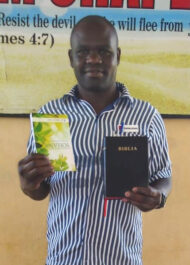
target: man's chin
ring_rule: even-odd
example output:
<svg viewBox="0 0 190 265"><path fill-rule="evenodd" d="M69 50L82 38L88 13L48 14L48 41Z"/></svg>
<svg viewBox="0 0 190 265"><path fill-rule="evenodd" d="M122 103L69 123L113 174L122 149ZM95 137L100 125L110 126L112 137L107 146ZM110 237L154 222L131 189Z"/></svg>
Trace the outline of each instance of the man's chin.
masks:
<svg viewBox="0 0 190 265"><path fill-rule="evenodd" d="M86 79L82 81L84 82L79 82L80 87L84 90L90 92L102 92L107 90L105 82L102 81L104 80L97 78L86 78Z"/></svg>
<svg viewBox="0 0 190 265"><path fill-rule="evenodd" d="M98 84L94 84L90 86L90 85L88 86L84 85L86 86L84 87L86 91L97 93L103 92L107 90L106 86L103 86L101 83L101 85L97 83Z"/></svg>

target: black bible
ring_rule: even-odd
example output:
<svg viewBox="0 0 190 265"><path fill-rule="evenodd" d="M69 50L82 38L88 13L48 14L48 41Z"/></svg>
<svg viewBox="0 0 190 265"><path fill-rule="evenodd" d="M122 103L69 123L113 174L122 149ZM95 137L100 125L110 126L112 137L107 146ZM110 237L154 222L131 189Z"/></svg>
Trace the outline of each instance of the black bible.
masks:
<svg viewBox="0 0 190 265"><path fill-rule="evenodd" d="M139 186L144 187L148 186L148 141L146 136L115 136L113 137L105 137L105 177L104 182L105 194L105 198L110 199L117 199L123 198L126 191L130 190L134 187Z"/></svg>

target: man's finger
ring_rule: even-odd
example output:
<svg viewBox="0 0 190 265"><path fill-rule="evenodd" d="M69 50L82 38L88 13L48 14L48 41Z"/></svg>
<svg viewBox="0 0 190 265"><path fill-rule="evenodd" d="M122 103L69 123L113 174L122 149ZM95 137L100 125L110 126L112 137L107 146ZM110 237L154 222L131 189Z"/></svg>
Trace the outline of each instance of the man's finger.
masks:
<svg viewBox="0 0 190 265"><path fill-rule="evenodd" d="M27 174L23 175L23 177L29 180L40 179L42 180L54 174L54 171L52 167L43 166L38 168L33 168L29 171L27 171Z"/></svg>
<svg viewBox="0 0 190 265"><path fill-rule="evenodd" d="M135 187L131 190L135 193L141 194L147 196L154 197L158 195L158 191L155 189L149 186L147 187Z"/></svg>
<svg viewBox="0 0 190 265"><path fill-rule="evenodd" d="M151 197L152 199L152 197L139 193L135 193L131 191L132 192L126 192L125 194L126 198L130 200L131 201L142 203L146 203Z"/></svg>
<svg viewBox="0 0 190 265"><path fill-rule="evenodd" d="M34 153L36 154L31 154L26 156L26 157L19 161L18 165L20 166L21 165L29 163L30 161L41 160L45 160L49 161L49 158L48 160L47 156L40 154Z"/></svg>

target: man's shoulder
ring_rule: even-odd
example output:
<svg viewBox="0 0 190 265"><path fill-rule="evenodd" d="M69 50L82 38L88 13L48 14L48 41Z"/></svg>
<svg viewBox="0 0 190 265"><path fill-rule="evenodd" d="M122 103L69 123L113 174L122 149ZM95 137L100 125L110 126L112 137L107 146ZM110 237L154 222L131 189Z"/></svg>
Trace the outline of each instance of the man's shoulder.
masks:
<svg viewBox="0 0 190 265"><path fill-rule="evenodd" d="M39 112L42 113L59 114L65 112L67 109L70 101L73 97L72 90L70 92L66 93L61 97L59 98L53 99L49 101L40 108Z"/></svg>
<svg viewBox="0 0 190 265"><path fill-rule="evenodd" d="M53 114L57 114L61 112L59 110L63 109L63 101L64 95L63 97L55 99L53 99L49 101L45 104L42 106L41 107L39 111L41 113Z"/></svg>
<svg viewBox="0 0 190 265"><path fill-rule="evenodd" d="M149 102L145 100L140 99L135 97L132 97L132 103L133 101L132 106L136 108L137 108L142 111L142 110L144 111L146 110L151 112L152 113L158 112L156 108Z"/></svg>
<svg viewBox="0 0 190 265"><path fill-rule="evenodd" d="M149 125L157 123L155 124L162 124L163 123L163 119L158 109L149 102L135 97L132 97L131 111L132 115L142 123L150 124Z"/></svg>
<svg viewBox="0 0 190 265"><path fill-rule="evenodd" d="M134 107L143 108L143 107L151 109L152 111L156 111L156 108L149 102L145 100L143 100L139 98L132 96L127 87L123 84L119 82L116 83L116 84L121 94L121 97L125 99L129 100L129 103L130 101L132 107Z"/></svg>

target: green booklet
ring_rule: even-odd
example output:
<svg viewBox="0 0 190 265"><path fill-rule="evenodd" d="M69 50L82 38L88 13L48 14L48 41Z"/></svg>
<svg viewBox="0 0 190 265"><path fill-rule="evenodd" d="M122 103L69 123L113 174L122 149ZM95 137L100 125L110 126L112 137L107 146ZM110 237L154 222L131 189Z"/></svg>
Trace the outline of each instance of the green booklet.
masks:
<svg viewBox="0 0 190 265"><path fill-rule="evenodd" d="M42 154L48 156L50 160L55 171L76 171L72 146L70 132L68 116L64 114L42 114L36 113L30 115L31 123L33 130L35 140L36 148L37 153Z"/></svg>

